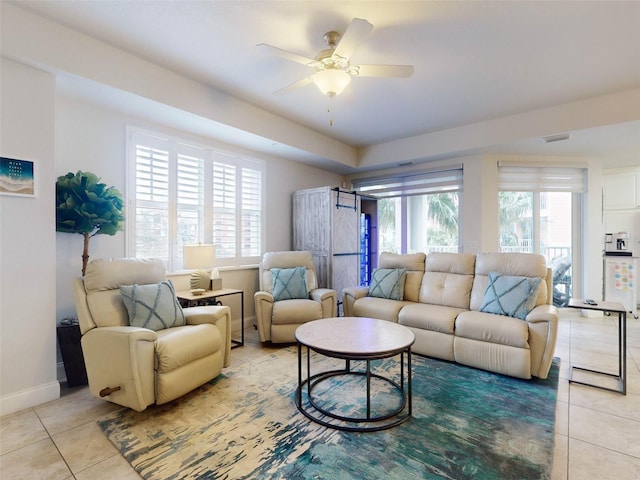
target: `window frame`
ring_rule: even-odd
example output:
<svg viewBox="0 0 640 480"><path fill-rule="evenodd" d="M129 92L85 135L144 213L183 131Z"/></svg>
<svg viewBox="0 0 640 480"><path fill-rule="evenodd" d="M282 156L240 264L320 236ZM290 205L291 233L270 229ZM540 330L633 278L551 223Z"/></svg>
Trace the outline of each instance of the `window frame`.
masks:
<svg viewBox="0 0 640 480"><path fill-rule="evenodd" d="M355 190L360 193L379 199L377 200L400 198L399 226L401 230L400 243L400 254L411 253L409 235L412 234L409 215L409 197L425 197L436 194L457 193L458 222L457 237L457 252L461 249L460 236L461 238L460 217L462 211L463 191L463 165L457 165L443 168L414 170L409 172L395 173L378 176L352 179L352 184Z"/></svg>
<svg viewBox="0 0 640 480"><path fill-rule="evenodd" d="M498 161L498 191L529 192L533 194L532 214L533 218L533 253L540 253L540 243L539 239L540 225L540 193L545 192L565 192L571 194L572 208L571 214L572 260L572 284L574 292L578 291L583 279L583 259L584 231L586 225L584 214L585 204L588 191L588 169L581 165L529 165L525 163L517 163Z"/></svg>
<svg viewBox="0 0 640 480"><path fill-rule="evenodd" d="M235 187L234 209L236 224L233 235L235 254L231 256L225 256L222 249L217 248L216 268L240 268L259 264L266 241L265 235L266 203L266 162L258 158L194 141L174 135L156 132L132 126L127 126L126 171L126 202L128 215L125 224L125 255L136 258L138 229L137 220L137 181L138 145L155 148L163 147L168 153L168 170L169 184L167 189L169 197L165 205L168 216L168 239L166 243L167 255L163 260L168 272L184 271L178 236L178 158L202 155L202 205L187 208L194 211L200 209L198 221L198 243L214 243L215 219L213 170L215 163L233 166L239 174L235 178ZM247 169L255 173L251 187L258 185L258 191L252 190L253 194L258 197L259 209L255 209L256 199L253 203L254 221L251 232L253 237L259 236L257 243L252 245L251 255L243 255L243 247L242 214L244 183L242 172Z"/></svg>

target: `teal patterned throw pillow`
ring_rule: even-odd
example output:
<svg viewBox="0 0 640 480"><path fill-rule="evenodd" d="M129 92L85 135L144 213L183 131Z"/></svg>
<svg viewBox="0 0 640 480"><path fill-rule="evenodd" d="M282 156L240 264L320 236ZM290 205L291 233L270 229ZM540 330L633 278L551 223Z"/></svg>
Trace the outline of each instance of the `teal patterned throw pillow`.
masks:
<svg viewBox="0 0 640 480"><path fill-rule="evenodd" d="M271 272L273 281L272 288L272 293L275 301L291 299L309 299L309 294L306 279L306 267L296 267L294 268L271 268Z"/></svg>
<svg viewBox="0 0 640 480"><path fill-rule="evenodd" d="M369 287L369 296L395 300L403 300L406 273L406 269L377 269L373 271Z"/></svg>
<svg viewBox="0 0 640 480"><path fill-rule="evenodd" d="M542 279L536 278L502 275L495 272L490 272L488 276L489 278L489 284L485 292L484 299L479 311L483 312L509 316L525 320L529 312L534 308L541 280Z"/></svg>
<svg viewBox="0 0 640 480"><path fill-rule="evenodd" d="M183 310L177 299L172 282L167 280L156 284L120 286L121 297L129 315L129 322L131 326L147 328L155 331L186 324Z"/></svg>

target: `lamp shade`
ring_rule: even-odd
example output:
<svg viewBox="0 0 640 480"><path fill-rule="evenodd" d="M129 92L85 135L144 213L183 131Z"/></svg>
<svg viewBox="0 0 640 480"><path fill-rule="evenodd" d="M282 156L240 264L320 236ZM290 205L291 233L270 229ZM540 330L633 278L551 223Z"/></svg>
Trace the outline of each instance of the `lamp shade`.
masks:
<svg viewBox="0 0 640 480"><path fill-rule="evenodd" d="M313 81L322 93L331 97L335 96L341 93L351 80L351 76L344 71L337 69L326 69L320 71L313 76Z"/></svg>
<svg viewBox="0 0 640 480"><path fill-rule="evenodd" d="M186 269L203 269L212 268L215 264L216 258L215 245L211 244L199 244L197 245L184 245L183 250L183 267Z"/></svg>

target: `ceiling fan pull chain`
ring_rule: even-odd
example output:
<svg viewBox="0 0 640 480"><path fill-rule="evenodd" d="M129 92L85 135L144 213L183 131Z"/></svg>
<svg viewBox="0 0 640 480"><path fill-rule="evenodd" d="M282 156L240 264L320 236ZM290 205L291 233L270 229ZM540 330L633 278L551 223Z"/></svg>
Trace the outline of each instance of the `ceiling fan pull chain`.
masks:
<svg viewBox="0 0 640 480"><path fill-rule="evenodd" d="M327 95L328 101L327 111L329 115L329 124L332 128L333 126L333 118L331 106L332 106L332 100L335 95L329 95L331 94Z"/></svg>

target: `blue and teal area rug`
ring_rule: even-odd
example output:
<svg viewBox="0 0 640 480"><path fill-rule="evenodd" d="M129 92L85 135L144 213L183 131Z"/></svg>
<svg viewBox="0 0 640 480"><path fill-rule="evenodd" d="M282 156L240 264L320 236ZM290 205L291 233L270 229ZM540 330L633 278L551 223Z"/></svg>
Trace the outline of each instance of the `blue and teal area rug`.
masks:
<svg viewBox="0 0 640 480"><path fill-rule="evenodd" d="M294 396L297 383L297 353L295 347L287 347L246 364L226 370L218 379L167 405L151 407L140 413L125 408L98 422L106 435L138 473L145 479L328 479L481 479L549 479L552 465L559 360L555 359L549 379L526 381L413 355L413 417L400 426L380 432L352 433L328 429L310 421L296 409ZM376 363L376 371L395 375L397 368L392 359ZM332 360L315 359L328 365Z"/></svg>

